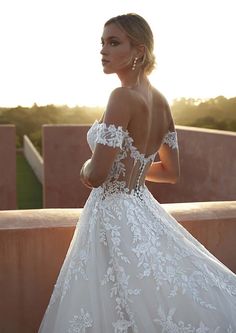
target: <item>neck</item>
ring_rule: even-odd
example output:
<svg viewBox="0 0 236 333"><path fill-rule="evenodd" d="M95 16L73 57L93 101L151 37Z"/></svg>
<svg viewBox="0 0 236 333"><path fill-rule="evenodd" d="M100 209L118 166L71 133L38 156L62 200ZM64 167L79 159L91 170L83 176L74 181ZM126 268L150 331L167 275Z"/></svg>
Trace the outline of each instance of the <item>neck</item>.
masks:
<svg viewBox="0 0 236 333"><path fill-rule="evenodd" d="M124 75L124 73L117 73L118 76L121 82L121 86L123 87L127 87L132 88L139 86L143 84L149 84L149 81L147 77L143 72L139 71L140 72L130 71L127 75L127 71Z"/></svg>

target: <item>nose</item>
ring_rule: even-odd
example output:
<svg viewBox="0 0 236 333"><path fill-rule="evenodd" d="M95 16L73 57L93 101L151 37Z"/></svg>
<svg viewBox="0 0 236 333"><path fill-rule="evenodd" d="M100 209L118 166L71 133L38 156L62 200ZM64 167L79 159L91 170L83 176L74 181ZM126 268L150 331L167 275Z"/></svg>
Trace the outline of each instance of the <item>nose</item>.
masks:
<svg viewBox="0 0 236 333"><path fill-rule="evenodd" d="M100 52L101 55L107 55L107 51L106 50L105 45L103 45Z"/></svg>
<svg viewBox="0 0 236 333"><path fill-rule="evenodd" d="M101 55L105 55L104 49L103 46L100 52Z"/></svg>

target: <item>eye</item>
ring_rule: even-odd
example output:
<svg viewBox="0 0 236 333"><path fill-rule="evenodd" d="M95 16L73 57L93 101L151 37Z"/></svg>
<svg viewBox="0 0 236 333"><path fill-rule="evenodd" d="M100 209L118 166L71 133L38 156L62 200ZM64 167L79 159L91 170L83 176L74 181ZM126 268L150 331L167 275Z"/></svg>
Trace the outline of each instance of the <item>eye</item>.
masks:
<svg viewBox="0 0 236 333"><path fill-rule="evenodd" d="M119 42L115 40L111 40L110 42L109 40L109 45L113 47L119 45L120 43ZM101 42L102 48L105 44L105 43L102 39Z"/></svg>
<svg viewBox="0 0 236 333"><path fill-rule="evenodd" d="M112 46L116 46L120 44L120 43L114 40L110 42L111 47Z"/></svg>

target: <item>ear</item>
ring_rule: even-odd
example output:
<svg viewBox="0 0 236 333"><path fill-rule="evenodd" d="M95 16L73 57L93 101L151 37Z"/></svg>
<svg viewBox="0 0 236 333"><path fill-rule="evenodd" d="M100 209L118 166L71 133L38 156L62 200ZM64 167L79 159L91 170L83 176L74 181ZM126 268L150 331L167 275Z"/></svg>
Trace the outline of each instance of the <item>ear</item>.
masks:
<svg viewBox="0 0 236 333"><path fill-rule="evenodd" d="M137 45L136 48L136 56L140 59L142 59L144 57L145 53L145 45L143 44L139 44L141 45Z"/></svg>

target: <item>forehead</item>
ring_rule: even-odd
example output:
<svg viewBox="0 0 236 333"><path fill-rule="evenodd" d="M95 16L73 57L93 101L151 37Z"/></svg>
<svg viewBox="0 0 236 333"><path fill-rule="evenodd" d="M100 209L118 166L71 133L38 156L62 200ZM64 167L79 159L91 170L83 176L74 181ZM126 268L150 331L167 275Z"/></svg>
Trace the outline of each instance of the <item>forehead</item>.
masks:
<svg viewBox="0 0 236 333"><path fill-rule="evenodd" d="M116 37L123 40L129 40L128 36L126 34L118 25L114 23L111 23L104 27L104 28L102 36L103 39L108 39L112 37Z"/></svg>

